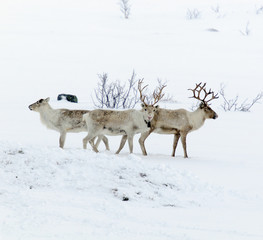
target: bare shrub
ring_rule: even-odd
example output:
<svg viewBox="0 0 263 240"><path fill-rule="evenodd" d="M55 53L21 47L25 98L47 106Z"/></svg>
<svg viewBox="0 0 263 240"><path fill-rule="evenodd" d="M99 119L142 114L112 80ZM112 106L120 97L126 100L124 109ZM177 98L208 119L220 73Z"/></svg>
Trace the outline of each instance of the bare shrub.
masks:
<svg viewBox="0 0 263 240"><path fill-rule="evenodd" d="M120 1L119 3L121 12L122 12L125 19L128 19L130 14L131 8L131 4L130 6L129 0L120 0Z"/></svg>
<svg viewBox="0 0 263 240"><path fill-rule="evenodd" d="M223 84L221 84L221 88L219 92L219 93L222 97L224 101L222 105L221 106L224 110L225 111L236 111L249 112L253 105L260 102L260 101L263 97L263 92L260 92L255 98L250 101L247 100L249 99L246 99L242 102L240 104L239 100L239 96L237 95L233 98L232 99L228 99L225 94L225 85Z"/></svg>
<svg viewBox="0 0 263 240"><path fill-rule="evenodd" d="M198 9L194 8L196 9L187 9L186 18L190 20L195 19L197 19L201 17L201 13Z"/></svg>
<svg viewBox="0 0 263 240"><path fill-rule="evenodd" d="M196 102L193 102L189 109L192 111L194 111L199 107L200 103L199 101L194 101Z"/></svg>
<svg viewBox="0 0 263 240"><path fill-rule="evenodd" d="M118 80L117 80L113 82L109 82L107 73L99 74L98 77L99 77L99 81L96 89L94 90L95 94L95 101L93 98L93 102L95 106L95 107L100 108L112 108L119 109L134 108L136 104L140 101L140 99L138 95L137 87L136 83L139 81L135 79L136 75L134 71L133 72L131 76L129 80L128 78L128 86L127 88L125 84L120 84L122 83Z"/></svg>
<svg viewBox="0 0 263 240"><path fill-rule="evenodd" d="M217 6L213 6L212 5L211 10L217 14L219 14L220 10L220 9L219 5L215 5Z"/></svg>
<svg viewBox="0 0 263 240"><path fill-rule="evenodd" d="M261 7L256 7L256 14L259 15L257 14L262 14L263 12L263 6L259 6Z"/></svg>
<svg viewBox="0 0 263 240"><path fill-rule="evenodd" d="M250 25L248 21L244 30L240 30L240 33L244 36L249 36L251 34L251 30L249 26Z"/></svg>
<svg viewBox="0 0 263 240"><path fill-rule="evenodd" d="M178 102L174 99L173 95L172 95L168 93L159 101L161 102L165 102L174 103Z"/></svg>
<svg viewBox="0 0 263 240"><path fill-rule="evenodd" d="M211 10L216 14L217 18L221 18L225 17L226 14L223 14L219 6L220 5L215 5L217 6L213 6L212 5Z"/></svg>

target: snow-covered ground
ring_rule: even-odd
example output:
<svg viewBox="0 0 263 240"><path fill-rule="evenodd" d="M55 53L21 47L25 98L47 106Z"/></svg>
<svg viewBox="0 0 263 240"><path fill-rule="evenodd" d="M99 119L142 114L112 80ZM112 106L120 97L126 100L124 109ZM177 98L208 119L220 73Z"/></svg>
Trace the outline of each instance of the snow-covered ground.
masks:
<svg viewBox="0 0 263 240"><path fill-rule="evenodd" d="M94 239L193 240L263 240L263 166L262 141L263 127L262 122L263 104L256 104L250 112L224 112L220 106L223 102L222 98L212 101L212 107L220 117L215 120L207 120L201 129L189 134L187 142L189 158L184 160L181 143L179 143L175 158L171 158L173 136L152 134L146 141L147 156L142 156L136 136L134 143L134 154L129 154L127 145L119 155L114 155L121 137L109 137L111 152L106 151L102 143L99 154L82 149L82 140L86 133L68 134L64 150L58 148L58 133L47 129L41 124L38 113L29 111L28 105L41 98L51 97L51 104L54 108L93 109L91 97L98 80L98 74L108 73L111 80L127 81L134 68L138 78L144 78L151 88L155 88L157 77L167 82L166 92L173 96L176 102L172 103L160 102L161 107L190 109L195 102L188 98L191 94L187 89L202 81L218 93L221 83L225 84L227 98L233 98L238 94L241 102L247 98L251 99L263 90L263 33L262 24L263 20L262 1L248 0L237 1L233 0L205 1L198 2L191 0L177 2L170 0L131 0L131 14L128 20L123 19L117 0L77 0L73 1L51 0L40 1L26 0L13 0L0 2L0 80L1 117L0 132L0 240L74 240ZM78 95L80 103L76 104L55 101L59 93L69 93ZM200 19L187 20L187 10L200 10ZM243 35L249 29L249 35Z"/></svg>

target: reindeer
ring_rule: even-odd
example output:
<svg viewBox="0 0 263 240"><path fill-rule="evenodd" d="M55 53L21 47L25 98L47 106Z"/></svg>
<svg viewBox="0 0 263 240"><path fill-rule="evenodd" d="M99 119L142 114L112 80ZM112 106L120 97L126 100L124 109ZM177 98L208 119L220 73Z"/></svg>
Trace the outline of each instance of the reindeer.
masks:
<svg viewBox="0 0 263 240"><path fill-rule="evenodd" d="M186 147L186 137L189 132L199 129L204 123L206 119L216 119L219 115L210 108L208 104L211 100L218 98L218 95L211 91L211 89L207 92L205 88L206 84L200 83L196 85L195 89L190 89L193 93L192 98L202 101L201 102L197 110L193 112L190 112L184 109L172 110L164 109L160 108L157 110L153 119L151 122L151 127L149 131L142 133L139 142L143 155L147 155L144 143L146 139L152 132L160 134L174 134L173 149L172 156L175 157L175 152L179 138L181 137L181 141L183 146L184 152L184 157L188 158ZM125 144L125 139L123 136L119 150L121 150L121 146ZM199 98L202 91L204 95L203 99ZM205 100L208 96L212 96L209 100Z"/></svg>
<svg viewBox="0 0 263 240"><path fill-rule="evenodd" d="M145 101L146 96L142 94L143 90L149 85L142 87L143 80L138 80L138 89L140 93L140 99L142 103L142 110L137 110L133 109L122 111L111 110L107 110L99 109L91 111L83 116L83 118L87 124L88 131L88 135L83 139L83 146L85 150L87 147L87 142L91 142L90 143L92 147L95 152L99 152L97 148L90 140L94 138L103 135L123 135L124 140L126 141L122 142L121 149L116 152L117 155L123 147L128 138L129 149L131 154L133 151L133 138L135 134L145 132L149 130L151 125L151 122L158 107L154 105L165 95L161 93L165 85L159 87L159 91L155 90L153 95L154 99L153 103L147 104Z"/></svg>
<svg viewBox="0 0 263 240"><path fill-rule="evenodd" d="M34 103L29 105L29 109L40 113L40 118L42 123L48 128L60 132L59 145L62 149L64 146L67 132L77 132L75 133L87 131L86 123L83 120L83 115L89 112L88 110L80 110L58 109L54 109L50 106L49 102L50 98L41 99ZM100 136L96 143L97 147L101 139L102 139L108 151L109 149L108 139L104 136Z"/></svg>

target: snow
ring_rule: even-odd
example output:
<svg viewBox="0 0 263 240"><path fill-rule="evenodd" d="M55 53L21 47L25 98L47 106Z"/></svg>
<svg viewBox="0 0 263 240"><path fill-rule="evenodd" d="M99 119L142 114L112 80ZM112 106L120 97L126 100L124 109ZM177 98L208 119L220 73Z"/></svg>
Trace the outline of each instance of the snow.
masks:
<svg viewBox="0 0 263 240"><path fill-rule="evenodd" d="M178 157L174 160L167 156L150 155L149 157L142 157L138 154L123 153L116 157L113 153L103 152L98 154L80 149L71 149L62 150L56 147L50 147L22 146L18 144L1 142L1 180L1 201L2 231L3 239L72 239L78 237L78 239L119 239L124 237L130 239L157 239L161 236L165 239L209 239L212 235L216 238L247 239L260 239L262 235L262 229L260 223L262 219L262 195L258 192L262 187L261 174L263 165L257 164L262 167L257 170L248 164L239 159L236 163L228 156L229 164L219 158L192 157L188 160Z"/></svg>
<svg viewBox="0 0 263 240"><path fill-rule="evenodd" d="M42 126L38 113L29 111L28 105L42 98L50 97L53 108L93 109L92 96L98 80L97 74L108 73L110 79L124 81L130 77L134 68L138 78L144 78L152 90L157 83L157 77L167 82L166 93L172 94L177 102L161 102L159 106L172 109L183 108L190 109L193 102L187 89L202 81L218 93L221 82L226 85L226 95L230 98L239 95L241 102L247 98L251 99L263 90L262 74L263 50L262 14L256 14L256 10L263 6L263 2L254 0L208 1L197 2L192 0L177 2L170 0L133 0L130 19L125 20L119 9L118 1L108 0L71 1L51 0L40 1L26 0L2 1L0 11L1 116L0 133L0 240L33 239L65 240L80 239L128 239L219 240L224 239L251 240L263 239L263 193L262 114L263 104L256 104L250 112L224 112L221 107L222 97L212 102L212 107L220 117L215 120L207 120L202 128L189 134L187 141L189 158L184 160L181 142L177 145L176 158L171 157L173 136L153 134L146 140L147 157L142 155L138 142L139 135L134 138L134 153L130 155L127 145L118 156L114 154L120 142L120 137L109 137L111 151L106 151L103 143L99 147L100 153L96 154L90 149L82 150L82 140L86 133L68 134L64 150L58 147L59 134ZM59 93L75 94L79 100L78 104L55 100ZM187 20L187 10L196 8L202 13L199 19ZM247 36L242 35L248 23L251 33ZM219 12L215 13L211 8L219 5ZM208 31L216 28L218 32Z"/></svg>

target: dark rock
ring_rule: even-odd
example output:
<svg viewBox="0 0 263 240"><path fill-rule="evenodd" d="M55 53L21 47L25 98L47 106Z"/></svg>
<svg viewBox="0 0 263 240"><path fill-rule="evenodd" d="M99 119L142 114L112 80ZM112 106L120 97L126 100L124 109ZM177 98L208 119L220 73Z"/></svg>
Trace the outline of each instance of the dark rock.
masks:
<svg viewBox="0 0 263 240"><path fill-rule="evenodd" d="M78 103L78 100L76 96L75 95L67 94L59 94L57 98L58 101L64 99L65 99L70 102L77 103Z"/></svg>

